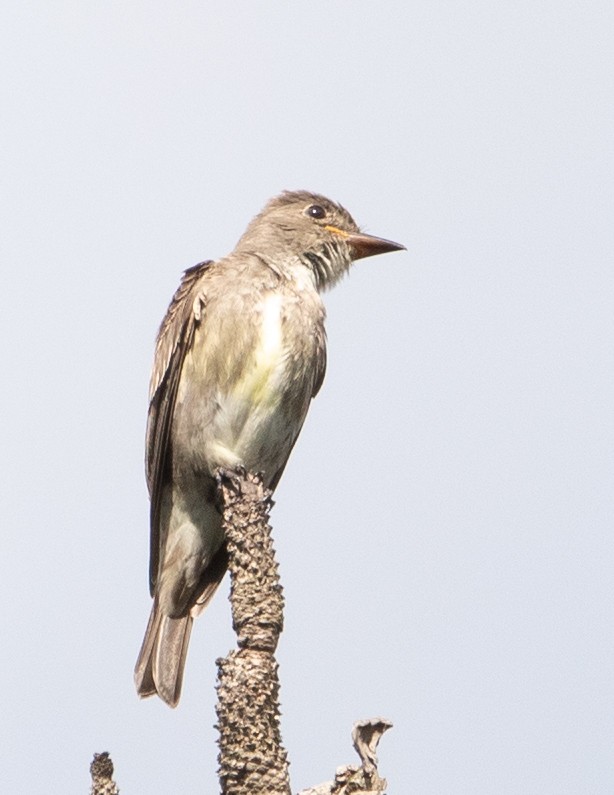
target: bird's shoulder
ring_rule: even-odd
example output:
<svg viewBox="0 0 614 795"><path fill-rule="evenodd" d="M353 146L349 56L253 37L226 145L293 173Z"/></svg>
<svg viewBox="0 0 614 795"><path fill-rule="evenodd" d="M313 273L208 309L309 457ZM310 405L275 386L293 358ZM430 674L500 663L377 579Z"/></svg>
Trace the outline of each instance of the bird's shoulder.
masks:
<svg viewBox="0 0 614 795"><path fill-rule="evenodd" d="M226 316L240 314L250 316L251 311L260 312L270 296L278 296L282 314L303 314L323 323L325 316L324 305L311 273L303 266L272 262L257 254L249 255L244 253L240 256L234 254L213 263L200 280L198 292L206 308L204 321L201 325L201 333L206 334L208 323L218 323L222 314Z"/></svg>
<svg viewBox="0 0 614 795"><path fill-rule="evenodd" d="M279 277L257 257L241 258L230 256L217 260L206 260L186 269L168 307L157 334L154 361L150 382L149 396L151 402L160 388L179 348L185 353L196 325L208 314L217 310L227 311L232 310L233 298L242 306L257 301L260 293L275 289Z"/></svg>
<svg viewBox="0 0 614 795"><path fill-rule="evenodd" d="M181 281L172 298L158 331L156 342L154 361L150 382L149 396L152 401L162 383L171 363L173 356L182 342L186 343L190 327L194 320L194 312L199 310L198 296L201 284L215 264L211 259L199 263L189 268L183 273Z"/></svg>

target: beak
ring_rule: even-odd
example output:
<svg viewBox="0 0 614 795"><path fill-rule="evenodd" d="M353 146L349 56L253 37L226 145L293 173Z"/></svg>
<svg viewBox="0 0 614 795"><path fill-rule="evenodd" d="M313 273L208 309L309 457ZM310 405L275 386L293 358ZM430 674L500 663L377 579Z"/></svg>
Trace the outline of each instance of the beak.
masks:
<svg viewBox="0 0 614 795"><path fill-rule="evenodd" d="M350 247L352 255L352 259L355 260L379 254L406 249L404 245L385 239L362 233L348 233L330 225L327 229L343 236Z"/></svg>
<svg viewBox="0 0 614 795"><path fill-rule="evenodd" d="M389 252L407 249L404 245L385 239L361 233L351 234L346 238L352 252L352 259L355 260Z"/></svg>

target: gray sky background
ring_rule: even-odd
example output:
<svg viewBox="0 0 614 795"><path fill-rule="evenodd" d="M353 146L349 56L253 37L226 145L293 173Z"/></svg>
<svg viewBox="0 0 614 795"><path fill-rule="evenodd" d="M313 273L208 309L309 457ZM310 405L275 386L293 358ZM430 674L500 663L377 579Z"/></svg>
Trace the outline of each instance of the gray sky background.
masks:
<svg viewBox="0 0 614 795"><path fill-rule="evenodd" d="M349 733L354 720L381 714L395 723L379 750L390 793L613 793L614 789L613 451L614 447L613 14L610 2L287 2L5 3L1 15L2 132L1 417L3 527L0 566L1 791L27 793L86 793L93 751L111 751L122 793L216 792L215 660L232 646L226 582L208 612L195 624L181 705L173 712L157 700L137 701L131 673L148 617L148 504L143 471L143 440L154 335L183 268L226 253L264 202L283 188L310 188L343 202L367 230L405 243L409 251L358 263L349 278L328 295L329 371L277 493L273 524L286 598L286 625L279 651L284 740L290 754L293 790L331 778L337 765L354 762Z"/></svg>

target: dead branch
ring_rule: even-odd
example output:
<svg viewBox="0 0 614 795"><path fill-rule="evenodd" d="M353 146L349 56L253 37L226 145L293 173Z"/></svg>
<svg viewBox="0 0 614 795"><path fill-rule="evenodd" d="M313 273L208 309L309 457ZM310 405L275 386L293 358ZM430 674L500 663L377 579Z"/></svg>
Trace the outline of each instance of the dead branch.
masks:
<svg viewBox="0 0 614 795"><path fill-rule="evenodd" d="M338 769L334 780L302 791L298 795L383 795L387 786L387 781L378 775L376 751L380 738L393 725L388 720L378 718L356 722L353 727L352 738L354 747L360 757L362 763L361 767L351 766L345 766Z"/></svg>
<svg viewBox="0 0 614 795"><path fill-rule="evenodd" d="M233 651L224 659L218 660L218 680L219 778L224 795L254 795L258 793L286 795L290 793L287 754L282 745L279 724L279 690L278 669L274 654L283 624L283 600L268 518L272 503L270 491L264 487L259 476L243 472L224 472L219 475L219 488L222 496L224 528L228 545L233 626L237 635L238 649Z"/></svg>
<svg viewBox="0 0 614 795"><path fill-rule="evenodd" d="M119 790L113 779L114 767L108 752L103 752L99 754L95 753L90 768L90 772L92 780L90 795L118 795Z"/></svg>

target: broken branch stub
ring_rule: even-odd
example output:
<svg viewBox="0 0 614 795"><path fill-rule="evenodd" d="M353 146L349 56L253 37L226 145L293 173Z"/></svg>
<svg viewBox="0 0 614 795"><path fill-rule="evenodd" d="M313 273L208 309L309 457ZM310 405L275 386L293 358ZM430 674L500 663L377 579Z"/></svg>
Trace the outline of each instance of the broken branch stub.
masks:
<svg viewBox="0 0 614 795"><path fill-rule="evenodd" d="M118 795L119 791L118 787L113 779L114 769L113 763L108 752L103 752L99 754L95 753L90 768L90 772L92 781L92 785L90 791L90 795Z"/></svg>
<svg viewBox="0 0 614 795"><path fill-rule="evenodd" d="M338 768L334 780L322 784L318 786L301 791L298 795L384 795L387 785L386 779L380 777L377 768L378 761L376 754L378 743L385 731L392 727L392 723L382 718L377 718L359 721L353 725L352 738L354 747L360 757L362 763L360 767L348 765Z"/></svg>

